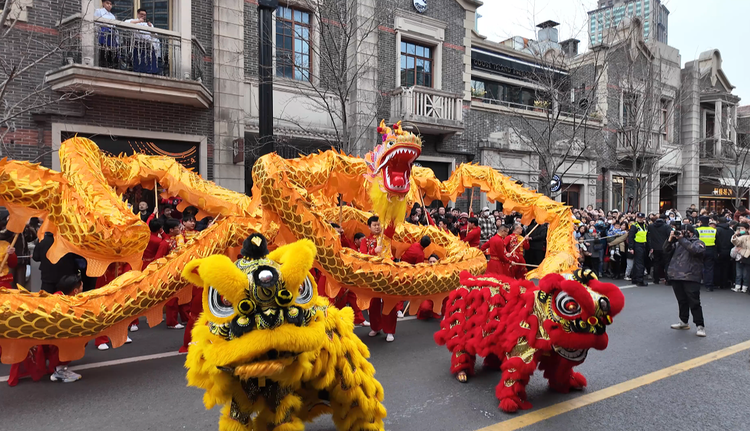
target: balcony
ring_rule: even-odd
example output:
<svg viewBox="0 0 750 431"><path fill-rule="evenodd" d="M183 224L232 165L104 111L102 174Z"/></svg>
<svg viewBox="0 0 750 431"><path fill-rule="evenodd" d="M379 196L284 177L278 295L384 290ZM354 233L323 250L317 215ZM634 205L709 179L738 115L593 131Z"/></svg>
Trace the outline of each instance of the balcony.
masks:
<svg viewBox="0 0 750 431"><path fill-rule="evenodd" d="M60 39L63 49L61 67L47 72L46 81L54 91L69 93L84 93L186 105L208 109L212 103L212 95L202 80L206 76L205 51L196 40L186 41L176 32L150 27L103 19L92 22L82 20L78 15L62 21L60 25Z"/></svg>
<svg viewBox="0 0 750 431"><path fill-rule="evenodd" d="M638 158L642 159L651 158L657 158L663 156L662 146L661 144L663 137L660 133L635 130L625 130L617 132L617 156L621 159L627 159Z"/></svg>
<svg viewBox="0 0 750 431"><path fill-rule="evenodd" d="M420 86L402 87L393 91L391 105L391 116L392 122L401 121L415 125L419 132L423 134L441 134L446 135L463 132L464 128L463 115L463 100L461 95L455 94ZM410 125L405 123L405 127Z"/></svg>
<svg viewBox="0 0 750 431"><path fill-rule="evenodd" d="M732 141L724 139L721 140L719 146L719 140L715 139L705 139L700 146L700 166L721 167L733 163L737 158L737 152Z"/></svg>

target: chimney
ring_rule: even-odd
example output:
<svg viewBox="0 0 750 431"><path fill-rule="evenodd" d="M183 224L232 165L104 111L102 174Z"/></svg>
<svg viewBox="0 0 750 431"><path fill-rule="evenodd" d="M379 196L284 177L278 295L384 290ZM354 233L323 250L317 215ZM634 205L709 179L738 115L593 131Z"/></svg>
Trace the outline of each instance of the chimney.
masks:
<svg viewBox="0 0 750 431"><path fill-rule="evenodd" d="M572 38L560 43L563 54L567 57L572 58L578 55L578 49L580 41L576 39Z"/></svg>
<svg viewBox="0 0 750 431"><path fill-rule="evenodd" d="M556 27L560 24L551 20L549 20L537 25L540 29L537 34L538 34L538 41L541 42L550 41L548 42L558 43L558 30Z"/></svg>

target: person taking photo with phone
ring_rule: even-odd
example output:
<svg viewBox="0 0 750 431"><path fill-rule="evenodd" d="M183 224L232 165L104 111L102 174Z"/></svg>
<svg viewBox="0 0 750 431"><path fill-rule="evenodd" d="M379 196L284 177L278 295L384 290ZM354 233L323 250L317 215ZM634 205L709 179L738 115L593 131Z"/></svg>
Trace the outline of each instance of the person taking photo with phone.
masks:
<svg viewBox="0 0 750 431"><path fill-rule="evenodd" d="M682 330L690 329L688 322L690 313L693 317L693 321L697 327L696 335L700 337L706 336L703 314L700 299L701 281L703 273L703 257L706 248L704 243L698 239L694 228L690 224L674 230L664 244L664 252L668 254L673 253L667 272L670 281L678 303L680 323L671 325L671 329Z"/></svg>

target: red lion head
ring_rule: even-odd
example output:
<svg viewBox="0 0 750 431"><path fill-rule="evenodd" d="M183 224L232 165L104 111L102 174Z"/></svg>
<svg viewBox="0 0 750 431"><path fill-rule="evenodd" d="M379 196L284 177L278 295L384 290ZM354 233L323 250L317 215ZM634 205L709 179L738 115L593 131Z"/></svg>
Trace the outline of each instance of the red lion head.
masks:
<svg viewBox="0 0 750 431"><path fill-rule="evenodd" d="M541 330L545 331L553 350L568 361L579 362L584 361L589 348L604 350L608 344L608 337L606 333L606 327L613 322L613 318L623 309L625 301L624 296L617 286L594 279L578 281L566 279L557 273L541 278L538 291L534 292L534 314L538 318Z"/></svg>

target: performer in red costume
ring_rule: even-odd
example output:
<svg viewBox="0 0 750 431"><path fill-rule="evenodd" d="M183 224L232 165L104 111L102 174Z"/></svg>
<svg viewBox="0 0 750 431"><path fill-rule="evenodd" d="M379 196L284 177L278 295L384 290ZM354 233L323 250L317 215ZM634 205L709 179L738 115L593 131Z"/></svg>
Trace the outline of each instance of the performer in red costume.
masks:
<svg viewBox="0 0 750 431"><path fill-rule="evenodd" d="M53 345L37 345L30 349L26 359L22 362L11 365L8 381L8 385L12 387L18 384L19 379L30 376L33 381L39 381L45 374L51 374L50 380L54 382L60 381L66 383L70 383L80 379L81 375L69 370L67 366L70 362L61 362L59 359L59 352L57 347ZM57 291L53 294L62 295L75 296L83 291L83 284L79 275L66 275L61 278L56 286Z"/></svg>
<svg viewBox="0 0 750 431"><path fill-rule="evenodd" d="M178 316L186 325L189 321L190 313L190 303L178 304L178 298L172 298L167 302L165 306L166 324L169 329L183 329L185 326L179 323ZM161 236L168 248L167 254L184 244L184 238L180 233L180 224L178 220L174 219L167 219L164 223L163 229ZM178 246L178 239L180 243Z"/></svg>
<svg viewBox="0 0 750 431"><path fill-rule="evenodd" d="M334 305L339 309L348 306L354 311L354 324L366 327L370 327L370 322L364 318L364 316L360 308L357 303L357 297L355 293L348 289L341 289L334 301ZM343 235L343 228L340 233L342 237L342 246L346 246L358 251L362 241L365 237L365 235L359 232L354 235L354 240L352 243ZM347 239L346 244L344 243L343 239Z"/></svg>
<svg viewBox="0 0 750 431"><path fill-rule="evenodd" d="M464 241L468 243L473 247L480 247L480 242L481 230L478 224L478 220L475 216L468 219L467 232Z"/></svg>
<svg viewBox="0 0 750 431"><path fill-rule="evenodd" d="M383 314L383 301L379 298L372 298L369 309L371 329L369 336L372 337L377 336L382 329L386 336L386 341L391 342L395 340L395 335L397 319L397 307L394 307L387 316ZM373 216L368 219L368 225L371 234L360 241L360 252L375 256L380 255L383 250L379 243L380 238L382 234L382 230L378 216Z"/></svg>
<svg viewBox="0 0 750 431"><path fill-rule="evenodd" d="M10 289L15 289L13 271L17 265L17 256L15 247L10 246L4 241L0 241L0 247L7 245L5 252L0 254L0 263L6 254L8 255L5 267L0 268L0 287L4 287Z"/></svg>
<svg viewBox="0 0 750 431"><path fill-rule="evenodd" d="M443 299L441 310L441 314L438 314L433 311L434 303L432 300L424 300L419 308L416 316L418 320L429 320L433 318L440 319L442 312L443 314L445 309L447 297ZM438 262L440 258L435 254L431 254L427 260L429 264L434 264ZM421 242L426 240L424 239L430 240L428 236L423 237Z"/></svg>
<svg viewBox="0 0 750 431"><path fill-rule="evenodd" d="M105 272L106 273L97 279L95 288L100 288L110 283L116 278L132 269L130 265L126 263L116 263L118 262L110 264ZM95 344L98 350L104 351L109 349L108 342L110 337L106 336L100 336L95 338ZM136 318L131 324L131 329L134 324L137 327L138 320ZM128 344L132 342L131 338L128 336L125 343Z"/></svg>
<svg viewBox="0 0 750 431"><path fill-rule="evenodd" d="M508 275L509 273L508 262L509 264L505 243L505 239L508 235L509 230L506 225L498 223L497 233L492 237L482 246L482 250L489 254L489 261L487 267L486 274L501 275Z"/></svg>
<svg viewBox="0 0 750 431"><path fill-rule="evenodd" d="M525 240L522 234L523 230L523 226L520 224L515 224L513 228L513 232L505 238L505 246L508 254L509 266L509 275L516 279L524 279L527 271L523 254L529 247L529 242ZM514 262L518 265L513 265Z"/></svg>

